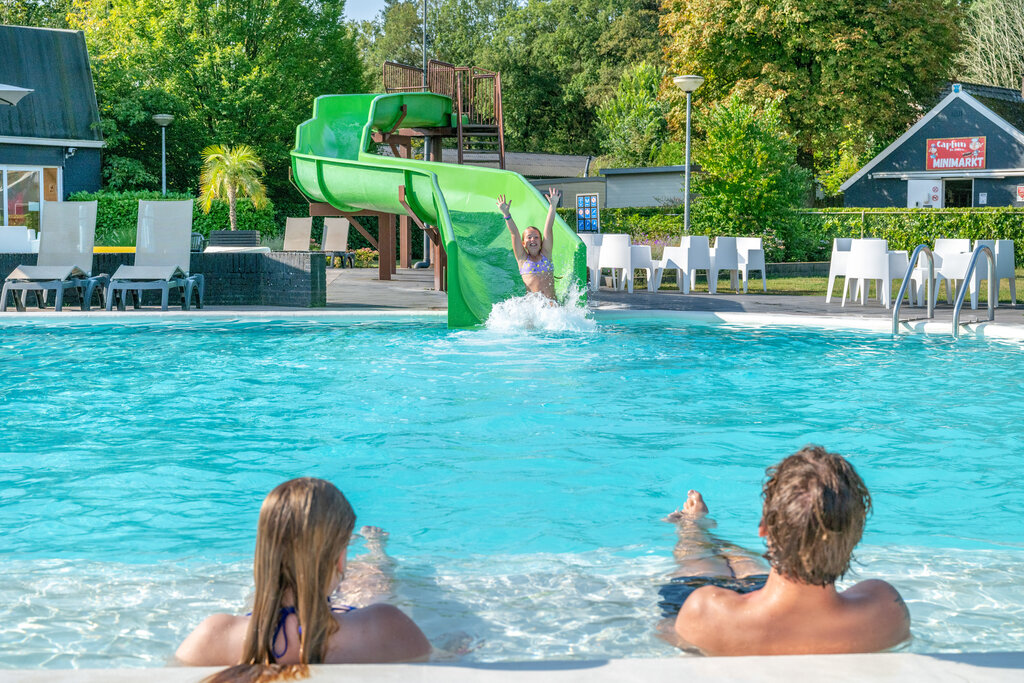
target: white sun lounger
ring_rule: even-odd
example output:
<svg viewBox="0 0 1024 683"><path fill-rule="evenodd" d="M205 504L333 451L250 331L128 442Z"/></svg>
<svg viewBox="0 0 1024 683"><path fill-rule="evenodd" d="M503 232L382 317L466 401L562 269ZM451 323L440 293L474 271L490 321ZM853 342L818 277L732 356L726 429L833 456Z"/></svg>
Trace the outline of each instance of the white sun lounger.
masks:
<svg viewBox="0 0 1024 683"><path fill-rule="evenodd" d="M100 294L100 305L109 279L104 275L92 276L93 251L97 210L97 202L60 202L44 201L42 206L39 254L35 265L20 265L6 278L0 297L0 311L6 310L9 294L13 294L17 310L24 311L28 291L34 291L39 308L45 308L46 291L55 290L55 309L61 312L65 290L74 288L79 290L82 311L89 309L94 291Z"/></svg>

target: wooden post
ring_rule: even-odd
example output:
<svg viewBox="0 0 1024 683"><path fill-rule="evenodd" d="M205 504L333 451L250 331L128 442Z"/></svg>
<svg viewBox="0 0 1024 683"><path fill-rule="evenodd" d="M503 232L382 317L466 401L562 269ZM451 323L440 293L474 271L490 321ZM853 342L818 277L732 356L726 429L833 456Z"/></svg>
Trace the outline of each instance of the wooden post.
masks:
<svg viewBox="0 0 1024 683"><path fill-rule="evenodd" d="M394 230L393 215L382 213L378 215L378 253L379 259L378 276L379 280L390 280L394 263L394 246L393 242Z"/></svg>
<svg viewBox="0 0 1024 683"><path fill-rule="evenodd" d="M411 241L410 218L406 215L401 215L399 221L399 256L400 266L407 269L411 267ZM404 144L402 149L404 158L412 158L412 148L411 143Z"/></svg>

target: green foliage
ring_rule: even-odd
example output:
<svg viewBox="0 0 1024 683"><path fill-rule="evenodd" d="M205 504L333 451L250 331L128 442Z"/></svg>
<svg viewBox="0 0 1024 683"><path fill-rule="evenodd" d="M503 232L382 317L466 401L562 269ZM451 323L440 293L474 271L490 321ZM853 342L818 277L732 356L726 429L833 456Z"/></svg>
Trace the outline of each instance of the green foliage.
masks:
<svg viewBox="0 0 1024 683"><path fill-rule="evenodd" d="M658 33L658 0L501 0L438 0L428 3L427 56L459 65L476 66L502 72L506 141L509 149L552 153L597 154L596 108L613 96L624 68L639 61L661 63L661 39ZM388 59L420 66L422 39L418 1L390 0L376 20L360 24L358 41L368 75L379 90L381 62Z"/></svg>
<svg viewBox="0 0 1024 683"><path fill-rule="evenodd" d="M839 147L848 126L881 140L893 140L928 107L950 73L961 41L961 20L966 3L955 0L804 0L800 2L750 2L746 0L665 0L660 28L671 41L666 53L671 73L696 73L707 79L695 96L703 102L718 102L735 93L757 101L780 100L784 122L799 144L801 166L819 169L821 155ZM684 114L679 110L673 119L678 124Z"/></svg>
<svg viewBox="0 0 1024 683"><path fill-rule="evenodd" d="M63 29L68 27L67 16L72 6L72 0L4 0L0 5L0 24Z"/></svg>
<svg viewBox="0 0 1024 683"><path fill-rule="evenodd" d="M890 249L911 250L921 243L934 244L935 238L1012 239L1015 243L1017 264L1024 262L1024 210L1006 206L986 209L973 208L955 209L844 209L799 213L797 217L798 228L793 231L790 242L785 245L786 260L799 261L822 261L830 258L832 240L837 237L877 237L887 239Z"/></svg>
<svg viewBox="0 0 1024 683"><path fill-rule="evenodd" d="M800 210L793 218L794 226L787 241L766 256L770 262L825 261L830 259L832 240L837 237L879 237L887 239L891 249L911 250L921 243L933 244L937 237L981 239L1014 239L1018 265L1024 262L1024 209L999 207L988 209L842 209L819 211ZM658 208L621 208L601 210L602 232L629 234L634 243L649 244L655 249L664 244L678 245L680 236L684 234L682 209L662 206ZM572 227L576 226L575 208L558 208L559 215ZM691 225L691 234L706 234L711 238L721 235L734 235L738 233L702 231Z"/></svg>
<svg viewBox="0 0 1024 683"><path fill-rule="evenodd" d="M81 192L70 195L69 201L97 201L96 246L133 246L135 242L139 201L195 199L191 194L168 192L166 198L156 191L141 191L127 192L102 191L94 193ZM238 206L238 224L240 229L259 230L262 236L271 236L280 231L274 220L274 207L268 202L263 208L255 209L249 203ZM229 224L229 209L226 201L214 201L209 213L203 213L197 202L194 209L192 231L208 236L211 230L226 229Z"/></svg>
<svg viewBox="0 0 1024 683"><path fill-rule="evenodd" d="M243 5L215 0L111 0L105 3L75 0L70 26L84 31L90 54L106 145L104 175L111 187L123 189L141 188L160 173L160 130L150 117L156 113L171 113L176 119L167 129L167 167L169 188L196 191L200 168L200 151L211 144L232 144L245 139L266 163L270 196L294 196L286 175L295 126L311 116L313 98L326 93L362 91L362 69L353 38L343 19L344 0L271 0Z"/></svg>
<svg viewBox="0 0 1024 683"><path fill-rule="evenodd" d="M657 98L663 74L657 67L646 62L641 62L624 71L615 97L598 108L597 116L604 139L603 146L607 156L606 167L642 167L651 165L659 156L662 144L667 134L667 123L664 117L666 106Z"/></svg>
<svg viewBox="0 0 1024 683"><path fill-rule="evenodd" d="M705 137L694 155L702 171L692 176L691 228L696 234L760 236L764 238L766 257L780 251L793 227L794 210L801 205L809 190L809 173L795 164L796 145L784 129L777 104L771 101L761 112L734 96L710 108L699 121Z"/></svg>

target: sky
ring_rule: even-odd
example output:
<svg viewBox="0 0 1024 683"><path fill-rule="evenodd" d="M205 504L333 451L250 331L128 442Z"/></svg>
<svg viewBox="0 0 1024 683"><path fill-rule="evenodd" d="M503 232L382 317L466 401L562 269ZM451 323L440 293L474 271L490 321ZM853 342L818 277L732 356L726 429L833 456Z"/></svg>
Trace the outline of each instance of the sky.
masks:
<svg viewBox="0 0 1024 683"><path fill-rule="evenodd" d="M373 19L383 8L385 4L384 0L347 0L345 6L345 14L348 19L360 21Z"/></svg>

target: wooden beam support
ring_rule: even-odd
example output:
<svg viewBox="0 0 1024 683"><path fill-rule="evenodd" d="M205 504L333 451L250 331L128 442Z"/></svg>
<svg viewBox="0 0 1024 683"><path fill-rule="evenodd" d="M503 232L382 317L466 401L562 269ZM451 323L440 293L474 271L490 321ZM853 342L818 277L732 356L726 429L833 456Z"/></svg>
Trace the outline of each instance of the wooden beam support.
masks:
<svg viewBox="0 0 1024 683"><path fill-rule="evenodd" d="M378 245L378 241L372 237L369 233L355 218L355 214L346 214L345 217L349 220L351 225L355 226L358 232L366 238L375 249L380 253L380 249ZM378 213L378 222L380 219Z"/></svg>

